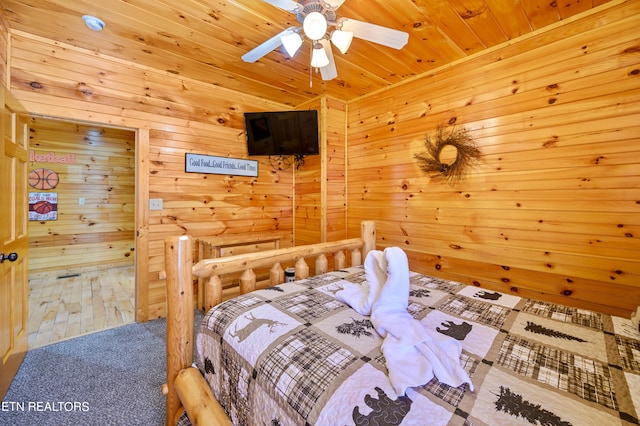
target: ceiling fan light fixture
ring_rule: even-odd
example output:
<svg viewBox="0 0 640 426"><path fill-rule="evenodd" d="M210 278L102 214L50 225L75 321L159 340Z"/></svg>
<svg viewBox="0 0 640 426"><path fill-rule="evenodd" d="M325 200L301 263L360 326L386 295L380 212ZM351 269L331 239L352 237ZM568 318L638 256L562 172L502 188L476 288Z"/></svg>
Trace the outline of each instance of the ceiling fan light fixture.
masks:
<svg viewBox="0 0 640 426"><path fill-rule="evenodd" d="M288 12L295 13L297 22L301 25L288 28L273 36L242 56L242 60L250 63L255 62L274 50L282 48L292 57L296 54L305 40L309 39L310 59L309 74L311 87L313 70L321 74L323 80L331 80L337 77L337 73L333 45L345 55L354 37L395 49L402 49L408 42L409 33L403 31L345 17L338 17L336 11L346 0L261 0Z"/></svg>
<svg viewBox="0 0 640 426"><path fill-rule="evenodd" d="M327 30L328 25L325 16L319 12L312 12L307 14L303 22L303 29L306 36L310 39L315 41L323 38Z"/></svg>
<svg viewBox="0 0 640 426"><path fill-rule="evenodd" d="M353 38L353 32L338 30L334 30L331 36L331 42L339 49L341 53L345 54L350 46Z"/></svg>
<svg viewBox="0 0 640 426"><path fill-rule="evenodd" d="M325 52L324 48L320 43L316 43L314 46L311 59L311 67L316 68L322 68L329 65L329 59L326 52Z"/></svg>
<svg viewBox="0 0 640 426"><path fill-rule="evenodd" d="M303 42L302 38L297 32L293 32L285 35L281 37L281 41L286 51L292 58L301 46Z"/></svg>

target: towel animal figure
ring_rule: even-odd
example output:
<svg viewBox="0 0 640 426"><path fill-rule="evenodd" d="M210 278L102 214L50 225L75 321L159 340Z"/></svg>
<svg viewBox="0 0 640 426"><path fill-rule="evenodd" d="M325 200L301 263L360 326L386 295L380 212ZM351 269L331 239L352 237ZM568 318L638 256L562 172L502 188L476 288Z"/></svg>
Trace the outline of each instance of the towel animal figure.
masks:
<svg viewBox="0 0 640 426"><path fill-rule="evenodd" d="M378 250L373 250L368 253L365 259L364 265L366 281L361 285L353 283L344 283L342 290L336 292L336 297L341 301L347 304L360 314L364 316L370 316L372 307L387 279L387 261L383 252Z"/></svg>
<svg viewBox="0 0 640 426"><path fill-rule="evenodd" d="M364 261L366 282L360 285L350 283L345 285L343 290L337 292L336 297L364 316L370 315L373 326L383 339L381 350L385 357L391 383L398 396L404 395L407 388L426 384L435 376L440 382L456 387L468 382L471 391L475 390L467 373L460 365L461 343L452 338L438 339L432 338L422 324L407 312L409 293L409 270L407 257L403 250L397 247L389 247L383 251L371 250Z"/></svg>

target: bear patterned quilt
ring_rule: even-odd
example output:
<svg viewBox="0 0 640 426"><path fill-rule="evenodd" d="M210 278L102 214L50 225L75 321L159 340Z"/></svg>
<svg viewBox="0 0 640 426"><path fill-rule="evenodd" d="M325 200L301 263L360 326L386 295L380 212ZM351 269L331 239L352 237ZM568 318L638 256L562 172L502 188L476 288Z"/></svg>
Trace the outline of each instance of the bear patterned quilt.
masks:
<svg viewBox="0 0 640 426"><path fill-rule="evenodd" d="M463 344L459 363L468 374L475 388L472 392L468 384L452 387L433 379L423 385L408 388L405 394L397 396L389 379L381 346L383 339L376 332L369 317L361 315L334 296L347 282L358 283L365 281L364 268L357 267L283 284L242 295L214 307L203 318L196 340L196 363L234 425L530 425L637 425L640 408L640 336L628 319L503 294L411 272L408 311L436 339L455 339Z"/></svg>

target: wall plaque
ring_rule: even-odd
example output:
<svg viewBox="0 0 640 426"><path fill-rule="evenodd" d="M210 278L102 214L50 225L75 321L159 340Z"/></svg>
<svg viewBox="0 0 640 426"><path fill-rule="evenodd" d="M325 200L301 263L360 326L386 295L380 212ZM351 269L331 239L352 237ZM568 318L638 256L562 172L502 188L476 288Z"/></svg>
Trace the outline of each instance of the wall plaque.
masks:
<svg viewBox="0 0 640 426"><path fill-rule="evenodd" d="M189 173L196 173L219 174L239 176L245 176L258 177L258 162L255 160L251 160L223 157L185 153L185 171Z"/></svg>
<svg viewBox="0 0 640 426"><path fill-rule="evenodd" d="M30 221L40 221L57 220L58 194L54 192L29 192L29 210L28 215Z"/></svg>

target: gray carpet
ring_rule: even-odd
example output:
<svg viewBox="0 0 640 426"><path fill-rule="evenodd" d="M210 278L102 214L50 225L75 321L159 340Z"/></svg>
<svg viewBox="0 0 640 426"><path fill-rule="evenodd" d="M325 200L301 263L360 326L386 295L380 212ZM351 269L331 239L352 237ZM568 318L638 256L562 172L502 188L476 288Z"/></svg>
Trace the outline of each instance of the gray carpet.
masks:
<svg viewBox="0 0 640 426"><path fill-rule="evenodd" d="M0 411L0 425L24 426L43 425L163 425L165 420L165 399L161 392L161 385L165 383L166 359L165 347L166 319L157 319L146 323L132 324L47 346L29 351L8 392L3 401ZM196 311L196 322L203 316Z"/></svg>

